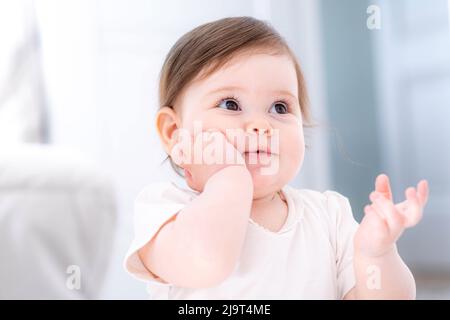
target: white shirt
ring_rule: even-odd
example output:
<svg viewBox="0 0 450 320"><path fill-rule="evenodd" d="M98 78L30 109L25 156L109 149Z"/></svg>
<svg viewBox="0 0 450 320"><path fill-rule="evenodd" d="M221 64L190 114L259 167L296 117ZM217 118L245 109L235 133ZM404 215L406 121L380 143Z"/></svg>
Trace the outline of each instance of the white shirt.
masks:
<svg viewBox="0 0 450 320"><path fill-rule="evenodd" d="M136 278L147 282L147 288L151 299L307 299L341 299L355 284L355 279L352 260L353 256L353 237L358 224L353 217L351 207L347 198L336 192L327 190L323 193L307 189L295 189L287 184L282 190L288 205L288 215L284 226L277 232L270 231L259 225L250 218L242 252L234 270L227 279L217 286L203 289L194 289L179 287L161 281L158 277L147 270L137 255L137 251L151 239L163 224L199 194L193 190L181 188L172 182L164 182L150 185L143 189L138 196L135 203L134 224L134 239L124 259L124 268Z"/></svg>

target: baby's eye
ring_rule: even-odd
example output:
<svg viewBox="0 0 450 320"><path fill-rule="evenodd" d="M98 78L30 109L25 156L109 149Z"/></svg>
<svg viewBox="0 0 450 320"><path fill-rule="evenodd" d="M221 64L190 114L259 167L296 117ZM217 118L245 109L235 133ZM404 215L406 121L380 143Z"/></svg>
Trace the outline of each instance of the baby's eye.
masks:
<svg viewBox="0 0 450 320"><path fill-rule="evenodd" d="M241 111L241 109L237 101L231 98L224 98L226 99L222 99L217 106L219 108L223 108L232 111Z"/></svg>
<svg viewBox="0 0 450 320"><path fill-rule="evenodd" d="M288 108L286 104L282 102L278 102L273 105L272 106L269 111L272 112L273 112L273 109L275 113L281 114L285 114L288 113Z"/></svg>

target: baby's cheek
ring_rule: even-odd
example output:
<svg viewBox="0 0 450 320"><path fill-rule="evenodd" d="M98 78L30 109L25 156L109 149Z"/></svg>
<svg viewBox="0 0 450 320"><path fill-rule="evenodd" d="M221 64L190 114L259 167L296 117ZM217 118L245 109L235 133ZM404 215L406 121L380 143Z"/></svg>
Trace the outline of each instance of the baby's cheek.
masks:
<svg viewBox="0 0 450 320"><path fill-rule="evenodd" d="M183 122L183 126L193 132L194 132L194 128L198 134L200 130L202 132L206 131L214 129L214 130L218 130L224 132L225 132L224 124L223 121L220 121L214 117L213 117L206 115L199 115L195 117L193 117L184 123Z"/></svg>
<svg viewBox="0 0 450 320"><path fill-rule="evenodd" d="M281 141L280 148L281 146L281 155L284 160L284 165L288 167L292 171L297 171L301 166L303 162L304 158L305 150L305 146L303 138L303 135L294 132Z"/></svg>

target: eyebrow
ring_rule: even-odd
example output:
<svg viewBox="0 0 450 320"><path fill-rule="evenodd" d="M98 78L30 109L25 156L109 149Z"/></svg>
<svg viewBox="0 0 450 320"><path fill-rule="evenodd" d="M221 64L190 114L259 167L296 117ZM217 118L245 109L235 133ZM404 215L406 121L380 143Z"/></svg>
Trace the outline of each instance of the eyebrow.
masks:
<svg viewBox="0 0 450 320"><path fill-rule="evenodd" d="M207 93L207 96L222 92L227 91L247 91L241 87L237 86L224 86L226 87L221 87L213 90ZM273 90L272 92L279 94L282 94L290 96L295 99L299 99L296 96L289 91L287 90L280 89L278 90Z"/></svg>

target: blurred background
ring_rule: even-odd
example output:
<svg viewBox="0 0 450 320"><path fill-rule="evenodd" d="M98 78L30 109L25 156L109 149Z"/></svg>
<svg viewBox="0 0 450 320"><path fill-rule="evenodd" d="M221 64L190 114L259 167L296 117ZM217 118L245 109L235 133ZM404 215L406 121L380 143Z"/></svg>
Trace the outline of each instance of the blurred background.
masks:
<svg viewBox="0 0 450 320"><path fill-rule="evenodd" d="M132 238L132 219L133 201L140 189L151 182L170 179L183 183L163 161L165 157L154 128L154 118L157 108L157 80L165 55L180 36L200 24L228 16L248 15L268 21L284 36L301 61L311 97L313 116L319 126L305 133L310 146L301 173L291 183L294 187L338 191L350 199L355 217L360 220L377 175L382 172L390 175L395 201L403 201L404 190L424 178L430 182L431 194L422 223L404 234L399 244L400 252L416 277L419 299L450 299L450 25L450 0L372 0L246 0L163 0L0 0L0 298L111 299L147 299L145 284L130 277L122 268L122 260Z"/></svg>

